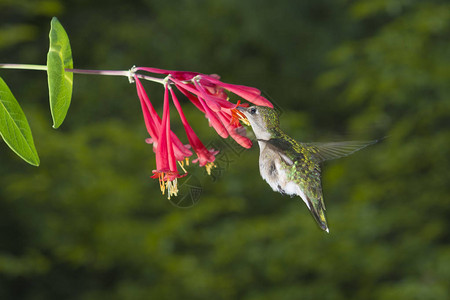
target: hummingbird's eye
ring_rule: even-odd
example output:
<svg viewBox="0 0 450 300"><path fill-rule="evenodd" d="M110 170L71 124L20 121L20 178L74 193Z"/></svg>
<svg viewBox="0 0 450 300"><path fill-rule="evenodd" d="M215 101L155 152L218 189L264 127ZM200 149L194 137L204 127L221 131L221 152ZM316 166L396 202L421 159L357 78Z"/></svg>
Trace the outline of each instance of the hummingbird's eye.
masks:
<svg viewBox="0 0 450 300"><path fill-rule="evenodd" d="M249 113L253 115L254 114L256 113L257 109L256 107L252 107L249 112Z"/></svg>

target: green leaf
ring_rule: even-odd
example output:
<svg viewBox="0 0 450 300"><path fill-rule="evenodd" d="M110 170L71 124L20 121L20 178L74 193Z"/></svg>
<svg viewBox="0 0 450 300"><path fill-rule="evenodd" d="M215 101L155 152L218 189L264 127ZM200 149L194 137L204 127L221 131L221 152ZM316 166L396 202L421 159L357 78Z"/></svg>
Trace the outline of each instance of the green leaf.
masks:
<svg viewBox="0 0 450 300"><path fill-rule="evenodd" d="M4 81L0 77L0 134L8 146L18 155L27 162L35 166L38 166L40 162L34 143L30 127L24 113L19 104Z"/></svg>
<svg viewBox="0 0 450 300"><path fill-rule="evenodd" d="M51 24L51 29L49 34L50 42L50 46L47 58L47 67L50 103L50 107L53 120L53 127L57 128L61 125L65 118L70 105L72 93L73 79L73 72L65 72L65 68L73 68L72 52L71 51L69 39L64 29L56 17L53 17Z"/></svg>

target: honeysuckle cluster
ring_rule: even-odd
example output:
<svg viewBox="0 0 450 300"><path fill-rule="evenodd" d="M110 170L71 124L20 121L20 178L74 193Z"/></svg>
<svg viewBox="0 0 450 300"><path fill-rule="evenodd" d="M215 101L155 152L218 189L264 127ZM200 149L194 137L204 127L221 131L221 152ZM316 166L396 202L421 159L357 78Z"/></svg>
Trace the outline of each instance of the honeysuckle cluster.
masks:
<svg viewBox="0 0 450 300"><path fill-rule="evenodd" d="M191 163L198 163L200 167L205 167L207 174L211 173L218 150L214 149L207 149L190 126L174 90L174 87L179 91L203 113L209 122L209 126L213 127L218 134L223 138L230 136L240 145L245 148L250 148L252 144L251 140L245 136L245 131L239 121L242 117L236 107L246 105L238 103L232 103L229 98L227 92L230 92L256 105L273 107L269 100L262 96L260 90L251 87L226 83L221 81L218 75L207 75L195 72L165 70L161 69L144 67L134 67L130 72L130 76L135 82L143 113L145 124L150 137L145 142L152 144L156 159L156 168L153 172L152 178L158 178L162 194L167 190L168 199L178 194L177 179L187 175L185 165L189 165L189 159L195 153L197 157ZM162 117L155 110L139 78L143 78L149 80L162 83L164 87L164 97ZM174 105L184 127L189 144L184 144L171 129L170 122L170 101ZM164 78L153 77L145 74L146 73L165 75ZM178 165L183 172L178 170Z"/></svg>

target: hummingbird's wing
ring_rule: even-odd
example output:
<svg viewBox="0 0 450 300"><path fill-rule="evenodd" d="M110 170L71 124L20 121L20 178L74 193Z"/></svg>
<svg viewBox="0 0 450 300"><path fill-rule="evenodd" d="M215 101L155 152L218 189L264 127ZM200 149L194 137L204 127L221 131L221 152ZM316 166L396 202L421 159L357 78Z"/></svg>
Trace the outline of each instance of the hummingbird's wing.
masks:
<svg viewBox="0 0 450 300"><path fill-rule="evenodd" d="M268 140L257 139L259 140L257 141L261 141L265 143L267 147L274 151L274 152L279 154L281 159L288 165L291 166L293 165L296 159L296 156L291 154L294 144L290 140L279 138L272 138Z"/></svg>
<svg viewBox="0 0 450 300"><path fill-rule="evenodd" d="M313 155L322 162L323 161L335 159L347 156L370 145L374 144L378 142L378 140L374 140L372 141L348 141L340 142L318 143L306 143L304 144Z"/></svg>

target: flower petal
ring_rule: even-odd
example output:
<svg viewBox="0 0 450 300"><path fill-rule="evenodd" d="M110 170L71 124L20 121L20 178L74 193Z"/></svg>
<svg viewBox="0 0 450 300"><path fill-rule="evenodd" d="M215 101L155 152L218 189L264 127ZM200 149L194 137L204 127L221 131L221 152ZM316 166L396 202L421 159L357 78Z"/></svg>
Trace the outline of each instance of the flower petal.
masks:
<svg viewBox="0 0 450 300"><path fill-rule="evenodd" d="M213 111L219 111L223 108L228 108L226 109L232 108L236 105L226 100L227 98L228 97L225 93L224 95L226 98L221 98L208 93L207 91L198 81L194 80L194 84L197 89L200 93L201 98L202 98L206 101Z"/></svg>
<svg viewBox="0 0 450 300"><path fill-rule="evenodd" d="M197 154L198 158L192 162L200 161L200 166L204 166L206 164L215 160L214 154L211 154L206 148L195 133L190 125L187 120L176 96L172 89L170 89L171 97L172 95L172 100L179 114L187 135L189 142L194 150Z"/></svg>
<svg viewBox="0 0 450 300"><path fill-rule="evenodd" d="M239 144L243 147L248 149L252 147L252 143L250 139L238 133L240 133L241 132L237 130L241 127L242 127L238 122L238 126L234 126L232 122L231 123L232 118L231 114L229 115L224 111L220 111L222 112L218 112L218 115L221 120L222 123L227 124L226 128L230 136Z"/></svg>
<svg viewBox="0 0 450 300"><path fill-rule="evenodd" d="M223 125L219 120L215 113L209 106L201 97L199 91L198 91L194 88L174 78L171 78L177 86L183 86L184 89L197 95L197 99L198 99L204 111L206 116L210 123L210 124L216 131L220 136L224 138L228 137L228 133Z"/></svg>
<svg viewBox="0 0 450 300"><path fill-rule="evenodd" d="M154 108L150 101L148 96L139 79L135 75L135 80L138 91L138 95L141 101L141 104L147 129L149 134L152 138L155 152L157 147L161 128L161 119ZM176 160L181 161L186 157L192 156L192 153L187 146L183 144L173 132L169 132L174 146L174 151L176 158ZM144 105L142 103L146 104Z"/></svg>
<svg viewBox="0 0 450 300"><path fill-rule="evenodd" d="M148 132L152 139L157 139L158 137L158 132L157 127L155 123L155 118L152 116L150 111L147 105L147 102L151 104L149 99L142 86L140 82L136 76L136 84L138 96L140 100L142 110L144 117L145 124Z"/></svg>
<svg viewBox="0 0 450 300"><path fill-rule="evenodd" d="M199 100L203 107L205 111L205 114L210 124L222 138L226 138L228 137L228 133L226 129L219 119L216 113L217 112L212 111L203 99L199 98Z"/></svg>
<svg viewBox="0 0 450 300"><path fill-rule="evenodd" d="M176 85L176 86L180 92L184 94L201 112L205 113L205 111L198 98L198 97L192 94L185 89L184 88L184 87L180 85Z"/></svg>
<svg viewBox="0 0 450 300"><path fill-rule="evenodd" d="M186 71L166 70L157 68L143 67L138 67L134 69L137 71L141 70L152 73L169 75L169 74L175 78L180 79L178 80L186 81L190 80L196 76L200 74L201 73L195 72Z"/></svg>
<svg viewBox="0 0 450 300"><path fill-rule="evenodd" d="M273 108L273 106L271 102L261 95L261 91L255 88L242 85L238 85L221 82L221 81L213 77L209 76L201 76L210 82L222 87L231 92L245 99L250 102L256 104L254 105L267 106Z"/></svg>

